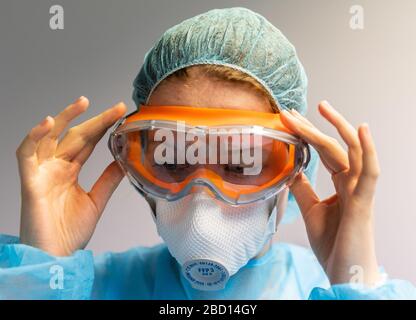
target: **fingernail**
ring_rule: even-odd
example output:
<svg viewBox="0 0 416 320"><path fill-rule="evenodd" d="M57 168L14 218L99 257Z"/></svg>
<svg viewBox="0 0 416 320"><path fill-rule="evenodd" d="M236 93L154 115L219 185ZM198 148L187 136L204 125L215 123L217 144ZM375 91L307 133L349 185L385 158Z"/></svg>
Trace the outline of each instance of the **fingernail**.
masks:
<svg viewBox="0 0 416 320"><path fill-rule="evenodd" d="M303 116L295 109L291 109L292 113L299 116Z"/></svg>
<svg viewBox="0 0 416 320"><path fill-rule="evenodd" d="M331 107L331 104L326 100L324 100L320 103L323 105L327 107Z"/></svg>
<svg viewBox="0 0 416 320"><path fill-rule="evenodd" d="M40 126L42 126L46 125L49 120L50 116L45 117L40 123Z"/></svg>
<svg viewBox="0 0 416 320"><path fill-rule="evenodd" d="M367 136L370 136L370 131L368 123L363 123L361 126L364 132Z"/></svg>
<svg viewBox="0 0 416 320"><path fill-rule="evenodd" d="M124 106L126 106L124 102L122 101L121 101L117 103L115 107Z"/></svg>
<svg viewBox="0 0 416 320"><path fill-rule="evenodd" d="M295 115L290 112L286 110L284 110L285 115L293 121L299 121L299 120Z"/></svg>
<svg viewBox="0 0 416 320"><path fill-rule="evenodd" d="M74 102L77 103L81 101L81 100L85 99L85 96L81 96Z"/></svg>

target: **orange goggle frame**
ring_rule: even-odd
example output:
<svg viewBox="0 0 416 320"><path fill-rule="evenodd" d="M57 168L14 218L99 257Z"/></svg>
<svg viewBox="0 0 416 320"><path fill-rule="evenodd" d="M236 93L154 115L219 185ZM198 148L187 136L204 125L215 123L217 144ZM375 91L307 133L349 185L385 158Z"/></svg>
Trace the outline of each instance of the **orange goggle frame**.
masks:
<svg viewBox="0 0 416 320"><path fill-rule="evenodd" d="M142 106L138 110L122 118L116 125L109 139L109 147L113 155L132 183L140 193L173 201L197 190L197 185L204 185L217 198L233 205L249 203L270 197L281 191L296 174L306 168L310 158L309 146L298 138L294 136L293 132L283 125L278 114L243 110L212 108L204 108L184 106ZM199 168L180 182L167 182L153 174L141 161L143 150L138 138L140 130L163 128L167 124L172 124L182 120L188 128L198 128L207 127L211 128L224 127L243 127L255 128L254 132L264 135L286 145L288 149L274 148L285 160L281 162L278 172L274 177L260 185L238 185L226 181L214 171L207 168ZM115 142L117 137L127 133L127 138L125 142L129 144L129 151L125 157L120 156Z"/></svg>

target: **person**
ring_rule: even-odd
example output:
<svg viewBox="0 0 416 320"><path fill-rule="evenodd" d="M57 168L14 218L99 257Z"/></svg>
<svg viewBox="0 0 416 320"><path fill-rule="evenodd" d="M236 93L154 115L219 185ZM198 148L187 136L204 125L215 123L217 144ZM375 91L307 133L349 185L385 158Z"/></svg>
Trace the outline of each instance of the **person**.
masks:
<svg viewBox="0 0 416 320"><path fill-rule="evenodd" d="M378 264L373 237L374 197L379 168L375 146L368 125L362 123L357 130L325 100L319 104L319 113L335 127L348 148L347 152L335 139L324 134L305 118L307 77L294 48L281 32L262 16L246 8L238 7L211 10L184 21L166 31L146 56L134 85L133 97L139 110L127 116L125 103L119 103L98 115L66 131L70 123L88 108L89 102L85 96L79 98L54 117L48 116L28 133L17 150L22 199L20 237L1 235L0 240L0 298L5 299L407 299L416 297L416 289L407 281L390 279ZM240 182L242 168L230 168L228 163L217 164L214 175L208 164L202 164L202 171L194 170L195 166L178 167L151 162L147 156L158 133L151 130L168 128L165 119L186 120L205 135L204 128L233 123L251 128L247 119L262 126L261 138L270 138L272 149L260 144L263 166L259 174L247 176ZM139 247L120 253L106 253L95 258L90 250L85 250L108 201L125 174L148 203L159 233L166 242L150 248ZM78 183L79 172L103 136L117 122L108 142L115 159L104 171L88 193ZM301 211L312 250L270 240L279 223L293 221ZM331 174L336 193L326 199L320 199L313 189L319 157ZM270 173L275 184L271 185L265 177L265 172ZM175 129L175 138L182 130ZM358 274L360 281L351 281ZM250 137L259 131L249 131Z"/></svg>

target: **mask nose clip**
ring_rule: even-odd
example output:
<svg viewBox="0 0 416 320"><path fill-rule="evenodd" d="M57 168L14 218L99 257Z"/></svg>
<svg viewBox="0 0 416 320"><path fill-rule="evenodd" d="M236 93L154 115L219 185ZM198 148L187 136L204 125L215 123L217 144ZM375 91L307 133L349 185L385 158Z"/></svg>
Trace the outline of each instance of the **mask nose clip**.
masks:
<svg viewBox="0 0 416 320"><path fill-rule="evenodd" d="M193 185L189 187L189 193L195 194L200 193L208 195L212 200L216 200L216 196L215 195L211 189L211 186L204 179L198 178L193 181Z"/></svg>

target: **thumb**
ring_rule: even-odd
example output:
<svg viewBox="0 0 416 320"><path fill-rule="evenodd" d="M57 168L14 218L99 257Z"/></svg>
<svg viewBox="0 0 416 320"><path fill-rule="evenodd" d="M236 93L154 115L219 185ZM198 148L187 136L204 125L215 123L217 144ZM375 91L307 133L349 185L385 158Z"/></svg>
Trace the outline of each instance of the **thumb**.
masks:
<svg viewBox="0 0 416 320"><path fill-rule="evenodd" d="M312 207L316 204L320 202L320 200L318 196L315 192L306 175L302 172L296 176L290 186L290 190L294 196L304 219L307 214Z"/></svg>
<svg viewBox="0 0 416 320"><path fill-rule="evenodd" d="M96 206L98 210L98 214L101 215L108 201L113 193L120 183L124 176L124 173L116 161L109 164L95 183L89 193L90 198L92 199Z"/></svg>

